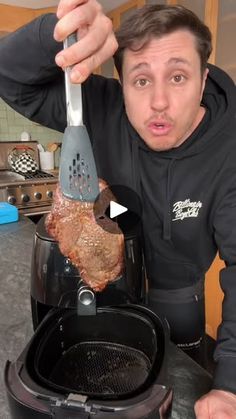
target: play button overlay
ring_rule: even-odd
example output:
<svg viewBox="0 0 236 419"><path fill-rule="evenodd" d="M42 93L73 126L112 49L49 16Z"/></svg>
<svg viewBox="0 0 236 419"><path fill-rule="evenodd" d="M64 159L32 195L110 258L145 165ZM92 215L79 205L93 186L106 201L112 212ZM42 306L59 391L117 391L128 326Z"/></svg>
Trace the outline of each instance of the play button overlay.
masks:
<svg viewBox="0 0 236 419"><path fill-rule="evenodd" d="M135 191L128 187L121 185L112 185L101 191L96 200L94 206L94 213L96 221L103 229L110 233L116 234L120 233L120 229L124 235L131 232L141 225L142 210L141 199Z"/></svg>
<svg viewBox="0 0 236 419"><path fill-rule="evenodd" d="M124 207L124 206L117 203L118 202L110 201L110 218L112 219L118 216L127 211L128 211L128 208Z"/></svg>

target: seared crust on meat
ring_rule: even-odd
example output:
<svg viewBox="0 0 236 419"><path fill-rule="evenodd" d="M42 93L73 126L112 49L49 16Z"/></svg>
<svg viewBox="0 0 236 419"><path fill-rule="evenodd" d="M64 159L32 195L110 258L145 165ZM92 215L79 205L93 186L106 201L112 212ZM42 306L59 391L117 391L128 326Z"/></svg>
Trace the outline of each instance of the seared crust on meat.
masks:
<svg viewBox="0 0 236 419"><path fill-rule="evenodd" d="M58 242L61 253L70 259L73 265L77 267L84 282L88 284L94 291L102 291L108 283L117 279L122 273L124 266L124 238L122 233L117 224L106 217L103 220L103 224L106 228L102 228L96 221L93 209L93 203L76 201L63 196L58 184L56 191L52 208L45 221L45 227L48 233ZM107 201L107 207L110 201L115 199L112 193L107 187L107 183L101 180L99 183L100 190L107 188L103 198L102 207L106 208L104 201ZM109 233L109 224L112 223L112 229L113 233Z"/></svg>

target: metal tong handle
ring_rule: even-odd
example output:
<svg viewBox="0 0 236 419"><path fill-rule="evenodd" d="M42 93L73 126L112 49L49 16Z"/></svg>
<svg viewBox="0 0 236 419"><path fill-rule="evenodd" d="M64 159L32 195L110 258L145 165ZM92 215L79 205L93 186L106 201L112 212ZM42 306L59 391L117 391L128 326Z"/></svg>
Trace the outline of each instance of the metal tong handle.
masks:
<svg viewBox="0 0 236 419"><path fill-rule="evenodd" d="M82 93L81 84L76 84L71 82L70 78L71 66L67 66L65 70L65 86L66 98L67 120L67 126L76 126L83 125L83 120L82 97ZM74 44L77 40L77 36L75 32L67 37L64 42L64 49L69 47Z"/></svg>

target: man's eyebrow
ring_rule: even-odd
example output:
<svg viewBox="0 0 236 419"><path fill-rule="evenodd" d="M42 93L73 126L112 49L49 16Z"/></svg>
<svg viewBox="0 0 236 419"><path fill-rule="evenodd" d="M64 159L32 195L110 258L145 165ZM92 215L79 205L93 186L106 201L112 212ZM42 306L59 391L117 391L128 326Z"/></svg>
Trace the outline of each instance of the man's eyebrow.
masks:
<svg viewBox="0 0 236 419"><path fill-rule="evenodd" d="M141 70L140 69L151 67L150 66L147 62L141 62L137 64L130 68L129 73L131 73L137 70Z"/></svg>
<svg viewBox="0 0 236 419"><path fill-rule="evenodd" d="M189 66L191 65L190 61L189 61L186 59L182 57L174 57L170 58L167 62L167 64L173 65L171 64L185 64Z"/></svg>
<svg viewBox="0 0 236 419"><path fill-rule="evenodd" d="M174 65L183 64L189 66L191 66L191 62L186 59L182 57L172 57L165 63L168 65ZM138 70L140 70L145 69L150 67L149 63L145 62L141 62L130 68L129 73L132 73Z"/></svg>

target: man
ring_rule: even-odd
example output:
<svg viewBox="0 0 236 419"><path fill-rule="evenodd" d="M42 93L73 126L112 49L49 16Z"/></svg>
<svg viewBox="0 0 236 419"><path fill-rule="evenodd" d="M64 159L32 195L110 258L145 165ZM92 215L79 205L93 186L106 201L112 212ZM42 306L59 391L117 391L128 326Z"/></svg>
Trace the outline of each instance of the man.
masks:
<svg viewBox="0 0 236 419"><path fill-rule="evenodd" d="M125 23L117 34L119 48L115 55L115 62L120 75L121 85L115 80L89 75L98 65L115 52L117 45L110 23L95 0L61 0L57 11L58 23L52 14L38 19L3 40L0 46L0 85L1 97L9 104L28 118L63 132L66 124L63 73L60 69L73 64L72 81L83 82L83 101L84 121L90 134L99 176L111 184L121 184L131 187L140 195L143 205L143 226L145 242L145 258L149 287L149 303L153 310L166 317L170 325L172 339L185 350L192 348L197 352L204 334L204 276L218 249L227 266L221 273L221 285L225 295L223 307L223 320L219 330L215 358L217 363L212 391L196 403L195 410L198 419L222 418L236 418L236 280L236 230L235 215L236 195L235 86L231 79L222 71L212 66L206 66L211 50L211 37L208 29L189 11L181 7L150 6L142 8ZM62 45L52 40L62 41L68 34L78 30L80 41L62 52Z"/></svg>

